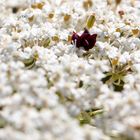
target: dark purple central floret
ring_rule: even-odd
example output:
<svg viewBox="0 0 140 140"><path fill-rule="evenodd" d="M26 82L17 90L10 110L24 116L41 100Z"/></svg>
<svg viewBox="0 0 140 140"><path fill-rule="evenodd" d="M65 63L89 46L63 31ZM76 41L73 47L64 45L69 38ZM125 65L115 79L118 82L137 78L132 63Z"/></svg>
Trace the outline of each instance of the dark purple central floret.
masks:
<svg viewBox="0 0 140 140"><path fill-rule="evenodd" d="M75 44L77 48L84 47L84 48L87 52L88 50L93 48L96 42L96 40L97 34L90 35L89 31L88 31L86 28L80 37L77 33L73 32L72 38L72 42L75 43Z"/></svg>

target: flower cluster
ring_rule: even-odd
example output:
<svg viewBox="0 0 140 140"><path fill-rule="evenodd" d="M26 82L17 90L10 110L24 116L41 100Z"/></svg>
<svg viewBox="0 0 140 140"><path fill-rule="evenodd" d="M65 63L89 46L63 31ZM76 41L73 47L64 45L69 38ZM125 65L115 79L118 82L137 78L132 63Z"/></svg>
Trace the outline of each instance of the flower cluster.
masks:
<svg viewBox="0 0 140 140"><path fill-rule="evenodd" d="M0 140L28 140L32 139L37 140L139 140L140 138L140 53L140 11L140 0L129 0L125 1L121 0L40 0L0 0L1 9L0 18Z"/></svg>

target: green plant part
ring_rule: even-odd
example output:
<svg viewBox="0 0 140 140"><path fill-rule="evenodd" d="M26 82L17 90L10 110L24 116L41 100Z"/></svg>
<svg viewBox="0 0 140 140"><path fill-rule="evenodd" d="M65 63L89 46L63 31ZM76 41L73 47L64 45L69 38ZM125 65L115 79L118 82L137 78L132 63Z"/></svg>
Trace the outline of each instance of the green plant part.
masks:
<svg viewBox="0 0 140 140"><path fill-rule="evenodd" d="M113 85L115 91L122 91L125 83L124 82L124 77L129 73L127 72L131 72L131 63L129 63L122 65L118 63L118 60L111 60L109 59L111 66L111 70L112 71L103 73L106 75L102 80L102 82L107 84L109 85Z"/></svg>
<svg viewBox="0 0 140 140"><path fill-rule="evenodd" d="M28 59L24 59L23 62L25 65L25 67L29 69L33 68L33 67L35 64L35 59L32 57Z"/></svg>
<svg viewBox="0 0 140 140"><path fill-rule="evenodd" d="M111 136L111 140L135 140L133 138L125 135L120 135L116 136Z"/></svg>
<svg viewBox="0 0 140 140"><path fill-rule="evenodd" d="M36 61L34 57L32 57L28 59L24 59L23 62L26 68L30 69L34 67L35 65L35 61Z"/></svg>
<svg viewBox="0 0 140 140"><path fill-rule="evenodd" d="M88 112L90 116L93 117L97 115L99 115L103 113L103 109L101 108L93 108L95 109L86 110L87 114Z"/></svg>
<svg viewBox="0 0 140 140"><path fill-rule="evenodd" d="M86 26L88 29L92 28L95 22L96 18L95 19L95 14L93 14L89 16L87 20Z"/></svg>
<svg viewBox="0 0 140 140"><path fill-rule="evenodd" d="M54 86L54 83L51 81L50 80L48 76L47 77L47 73L46 76L45 76L48 83L48 89L49 89Z"/></svg>
<svg viewBox="0 0 140 140"><path fill-rule="evenodd" d="M81 125L88 124L90 124L91 120L91 119L90 115L86 112L81 112L78 116L77 118L79 121Z"/></svg>
<svg viewBox="0 0 140 140"><path fill-rule="evenodd" d="M63 104L69 102L73 102L74 101L74 97L72 95L68 96L63 96L65 95L61 94L61 92L57 91L56 94L59 98L59 101Z"/></svg>
<svg viewBox="0 0 140 140"><path fill-rule="evenodd" d="M43 39L40 43L40 45L46 48L50 45L51 41L50 38L46 38L48 39Z"/></svg>
<svg viewBox="0 0 140 140"><path fill-rule="evenodd" d="M45 48L49 47L50 43L51 43L51 39L49 37L47 38L43 38L35 40L24 40L22 48L23 46L23 48L30 47L32 48L36 43L39 47L40 46Z"/></svg>
<svg viewBox="0 0 140 140"><path fill-rule="evenodd" d="M83 87L84 83L81 79L79 82L79 83L78 87L81 88Z"/></svg>
<svg viewBox="0 0 140 140"><path fill-rule="evenodd" d="M36 52L32 55L34 56L29 57L31 58L25 59L24 58L23 62L26 68L30 69L34 67L35 65L35 63L38 58L38 53Z"/></svg>
<svg viewBox="0 0 140 140"><path fill-rule="evenodd" d="M0 128L4 128L7 124L7 122L1 115L0 117Z"/></svg>
<svg viewBox="0 0 140 140"><path fill-rule="evenodd" d="M77 117L77 118L79 121L81 125L88 124L90 124L92 119L96 116L99 115L103 114L103 109L96 108L94 109L86 110L81 112Z"/></svg>

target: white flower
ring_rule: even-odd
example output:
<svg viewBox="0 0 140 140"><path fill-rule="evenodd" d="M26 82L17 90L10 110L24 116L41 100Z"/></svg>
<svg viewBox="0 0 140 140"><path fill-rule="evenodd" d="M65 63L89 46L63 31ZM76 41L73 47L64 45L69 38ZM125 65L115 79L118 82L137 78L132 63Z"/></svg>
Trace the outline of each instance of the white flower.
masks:
<svg viewBox="0 0 140 140"><path fill-rule="evenodd" d="M111 46L106 48L107 52L106 53L108 57L112 59L116 58L119 54L119 52L118 48L114 47L115 46Z"/></svg>
<svg viewBox="0 0 140 140"><path fill-rule="evenodd" d="M120 36L120 32L115 32L113 35L117 38L121 37Z"/></svg>
<svg viewBox="0 0 140 140"><path fill-rule="evenodd" d="M125 64L130 61L130 56L128 52L123 52L125 53L121 54L120 58L119 56L119 61L121 64Z"/></svg>
<svg viewBox="0 0 140 140"><path fill-rule="evenodd" d="M138 49L137 51L133 52L130 56L133 63L139 63L140 61L140 54L139 56L140 52Z"/></svg>

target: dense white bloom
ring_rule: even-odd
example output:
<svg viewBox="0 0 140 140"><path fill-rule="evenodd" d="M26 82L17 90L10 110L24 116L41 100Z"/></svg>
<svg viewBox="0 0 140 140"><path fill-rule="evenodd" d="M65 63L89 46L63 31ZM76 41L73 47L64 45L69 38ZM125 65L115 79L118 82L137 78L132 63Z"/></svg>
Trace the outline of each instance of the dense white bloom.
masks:
<svg viewBox="0 0 140 140"><path fill-rule="evenodd" d="M139 140L140 136L140 95L140 26L139 10L140 0L135 0L135 5L132 0L122 1L116 8L115 1L112 0L112 5L109 0L107 5L107 0L76 0L74 1L66 0L0 0L1 11L0 16L0 140L29 140L109 140L130 139ZM97 38L95 46L87 52L83 46L77 47L72 42L71 36L75 31L80 37L83 33L83 29L87 26L87 19L93 13L95 17L95 21L92 27L88 29L90 34L97 34ZM88 123L83 125L79 123Z"/></svg>

